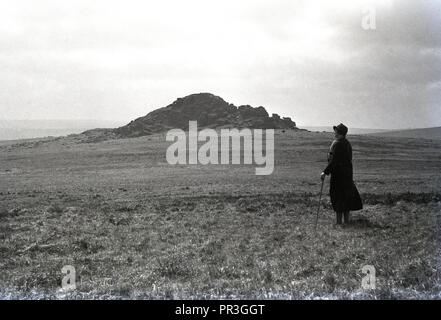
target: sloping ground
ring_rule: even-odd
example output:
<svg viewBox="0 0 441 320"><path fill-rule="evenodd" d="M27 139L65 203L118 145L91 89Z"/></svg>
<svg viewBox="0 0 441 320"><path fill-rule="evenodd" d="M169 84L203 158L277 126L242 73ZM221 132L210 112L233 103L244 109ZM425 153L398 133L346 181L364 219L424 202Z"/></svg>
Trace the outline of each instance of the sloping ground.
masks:
<svg viewBox="0 0 441 320"><path fill-rule="evenodd" d="M95 128L113 128L122 124L120 121L92 120L65 120L61 119L57 120L6 120L0 119L0 143L7 140L30 139L48 137L63 136L71 134L77 134Z"/></svg>
<svg viewBox="0 0 441 320"><path fill-rule="evenodd" d="M189 165L169 166L165 161L166 142L163 135L81 144L60 140L49 143L0 147L0 227L0 269L0 297L5 298L95 298L104 299L127 298L305 298L440 298L441 286L440 262L441 184L441 143L437 141L359 136L353 137L355 180L364 200L365 209L352 214L353 224L345 229L334 227L334 215L326 195L316 232L314 224L320 186L319 175L324 166L332 134L280 131L276 135L275 154L276 166L273 176L254 176L254 166L235 165L213 166ZM77 272L77 291L67 294L59 292L63 265L74 265ZM363 265L373 265L376 269L376 290L363 290L361 285Z"/></svg>
<svg viewBox="0 0 441 320"><path fill-rule="evenodd" d="M389 137L412 138L436 139L437 139L441 140L441 127L433 127L431 128L412 129L406 130L401 130L391 131L385 132L373 133L370 135Z"/></svg>

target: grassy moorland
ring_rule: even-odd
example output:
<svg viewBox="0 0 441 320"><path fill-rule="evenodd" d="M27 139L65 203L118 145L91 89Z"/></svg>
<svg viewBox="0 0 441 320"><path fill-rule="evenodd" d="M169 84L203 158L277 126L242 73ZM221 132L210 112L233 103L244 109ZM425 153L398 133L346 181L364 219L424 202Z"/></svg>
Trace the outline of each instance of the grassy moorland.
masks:
<svg viewBox="0 0 441 320"><path fill-rule="evenodd" d="M354 151L355 180L364 200L365 209L352 215L353 223L345 228L335 227L333 213L326 195L317 231L313 229L320 185L319 175L325 165L327 149L332 138L330 133L280 132L276 133L274 173L270 176L255 176L254 166L236 165L167 165L165 156L168 145L163 135L86 144L74 137L25 142L0 144L0 298L63 298L86 299L145 298L150 299L191 298L244 298L283 299L344 298L355 299L378 298L440 298L441 286L440 260L441 192L441 141L432 140L359 136L350 137ZM74 265L77 273L77 290L67 293L60 291L63 265ZM376 267L377 286L375 290L362 290L363 265L372 265Z"/></svg>

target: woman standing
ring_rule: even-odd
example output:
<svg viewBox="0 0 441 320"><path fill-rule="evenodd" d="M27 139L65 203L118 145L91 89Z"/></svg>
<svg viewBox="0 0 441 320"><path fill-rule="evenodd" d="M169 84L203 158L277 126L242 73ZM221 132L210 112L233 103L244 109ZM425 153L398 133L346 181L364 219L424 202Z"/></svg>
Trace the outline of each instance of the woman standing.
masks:
<svg viewBox="0 0 441 320"><path fill-rule="evenodd" d="M334 126L335 139L332 143L328 157L328 165L322 173L320 178L324 180L326 175L331 174L330 191L331 203L337 217L337 224L342 224L342 219L344 216L344 223L349 224L349 212L362 209L362 202L358 191L353 181L352 150L351 144L346 138L348 128L343 124L339 124L338 126Z"/></svg>

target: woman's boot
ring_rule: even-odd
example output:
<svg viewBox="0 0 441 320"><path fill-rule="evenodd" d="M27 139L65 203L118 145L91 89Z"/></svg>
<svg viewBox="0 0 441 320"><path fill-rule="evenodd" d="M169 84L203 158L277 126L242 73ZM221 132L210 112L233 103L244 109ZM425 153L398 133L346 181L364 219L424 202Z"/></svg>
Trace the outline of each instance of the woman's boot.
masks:
<svg viewBox="0 0 441 320"><path fill-rule="evenodd" d="M342 223L342 219L343 213L341 212L336 212L337 221L337 225L341 225Z"/></svg>
<svg viewBox="0 0 441 320"><path fill-rule="evenodd" d="M350 213L349 211L345 211L344 214L344 222L345 224L349 224L350 220Z"/></svg>

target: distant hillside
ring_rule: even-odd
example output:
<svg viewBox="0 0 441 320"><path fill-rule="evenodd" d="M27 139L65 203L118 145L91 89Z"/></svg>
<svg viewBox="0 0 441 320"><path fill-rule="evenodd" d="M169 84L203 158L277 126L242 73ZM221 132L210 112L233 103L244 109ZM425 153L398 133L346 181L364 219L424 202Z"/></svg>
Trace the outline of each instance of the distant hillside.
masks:
<svg viewBox="0 0 441 320"><path fill-rule="evenodd" d="M377 136L394 137L413 138L436 139L441 139L441 127L433 127L431 128L410 129L406 130L397 130L385 132L370 134L373 135Z"/></svg>
<svg viewBox="0 0 441 320"><path fill-rule="evenodd" d="M354 128L350 127L349 130L349 135L354 134L367 134L376 133L387 132L391 130L384 129L380 129L360 128ZM325 132L333 132L333 126L299 126L299 128L305 129L310 131Z"/></svg>

